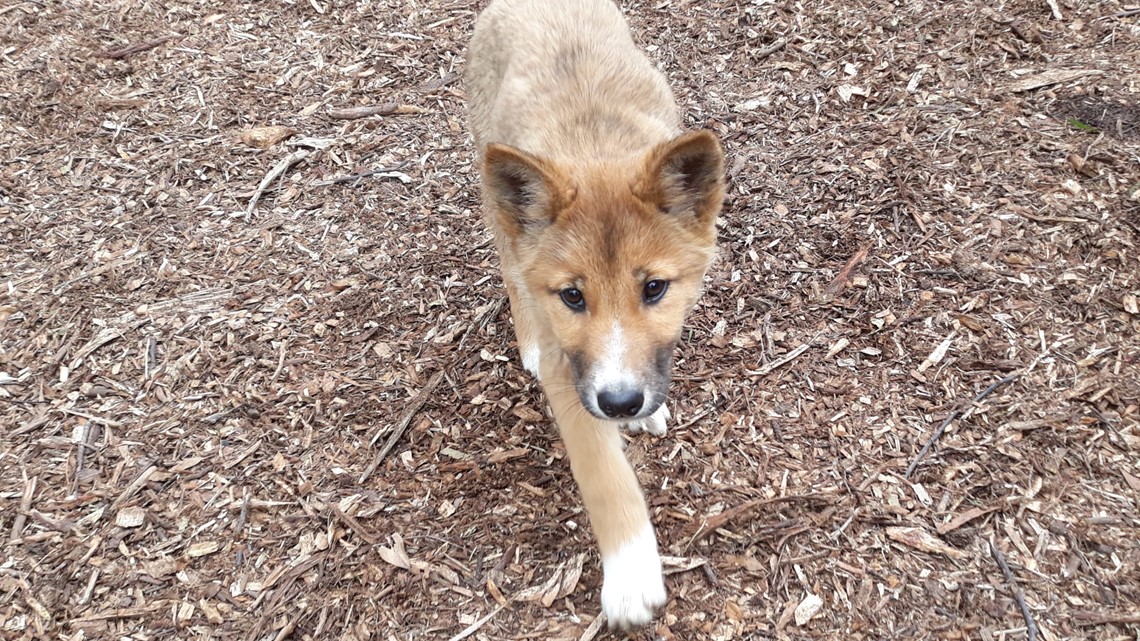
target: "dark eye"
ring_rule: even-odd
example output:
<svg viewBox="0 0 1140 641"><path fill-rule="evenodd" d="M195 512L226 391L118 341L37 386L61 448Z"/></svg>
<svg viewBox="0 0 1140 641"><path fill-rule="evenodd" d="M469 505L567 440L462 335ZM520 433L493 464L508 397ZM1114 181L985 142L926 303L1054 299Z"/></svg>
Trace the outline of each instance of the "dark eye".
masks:
<svg viewBox="0 0 1140 641"><path fill-rule="evenodd" d="M668 288L669 282L664 280L657 279L646 282L643 289L643 299L645 303L651 304L659 302L665 294Z"/></svg>
<svg viewBox="0 0 1140 641"><path fill-rule="evenodd" d="M559 294L563 302L570 308L576 311L581 311L585 309L585 300L581 291L576 288L570 287L560 291Z"/></svg>

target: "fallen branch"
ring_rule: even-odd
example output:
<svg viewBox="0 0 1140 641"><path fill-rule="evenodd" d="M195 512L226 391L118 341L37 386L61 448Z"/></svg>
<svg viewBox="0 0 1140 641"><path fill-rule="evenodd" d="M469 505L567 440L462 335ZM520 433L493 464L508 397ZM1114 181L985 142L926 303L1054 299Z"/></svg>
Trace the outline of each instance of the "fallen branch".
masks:
<svg viewBox="0 0 1140 641"><path fill-rule="evenodd" d="M320 187L336 184L351 183L355 183L366 177L390 178L398 180L404 184L408 184L413 181L411 177L404 173L398 171L409 164L405 162L394 167L371 170L336 177L331 179L318 181L312 183L313 186Z"/></svg>
<svg viewBox="0 0 1140 641"><path fill-rule="evenodd" d="M352 120L375 116L417 114L427 113L429 111L421 107L393 102L386 104L332 109L328 114L330 118L341 120Z"/></svg>
<svg viewBox="0 0 1140 641"><path fill-rule="evenodd" d="M754 61L761 61L786 47L787 43L786 38L779 38L771 44L756 51L753 57Z"/></svg>
<svg viewBox="0 0 1140 641"><path fill-rule="evenodd" d="M577 641L593 641L607 621L604 612L599 614L583 632Z"/></svg>
<svg viewBox="0 0 1140 641"><path fill-rule="evenodd" d="M168 35L156 39L124 47L119 49L101 53L100 57L111 59L123 59L129 56L156 48L177 36L172 35Z"/></svg>
<svg viewBox="0 0 1140 641"><path fill-rule="evenodd" d="M745 374L753 376L764 376L796 359L810 348L811 342L802 344L789 352L782 357L763 366L757 370L745 370Z"/></svg>
<svg viewBox="0 0 1140 641"><path fill-rule="evenodd" d="M1140 613L1099 612L1087 611L1078 611L1073 614L1073 619L1080 625L1102 625L1110 623L1125 624L1140 624ZM1140 9L1136 11L1140 14Z"/></svg>
<svg viewBox="0 0 1140 641"><path fill-rule="evenodd" d="M1034 619L1024 599L1024 595L1006 561L995 543L992 540L988 542L991 554L997 563L1012 591L1016 602L1026 623L1026 629L1027 641L1036 641L1038 629Z"/></svg>
<svg viewBox="0 0 1140 641"><path fill-rule="evenodd" d="M951 422L966 412L968 408L960 406L955 408L925 443L902 477L908 480L917 466L933 445L942 435ZM999 380L993 383L974 398L969 407L971 408L983 400L994 391L1016 379L1018 375L1012 375Z"/></svg>
<svg viewBox="0 0 1140 641"><path fill-rule="evenodd" d="M1140 8L1134 8L1130 9L1127 9L1111 14L1094 19L1095 20L1106 20L1114 18L1125 18L1140 15Z"/></svg>
<svg viewBox="0 0 1140 641"><path fill-rule="evenodd" d="M411 402L393 429L383 447L375 456L360 478L359 483L363 484L371 475L407 429L413 417L424 404L429 396L442 381L445 373L451 367L451 363L437 372L421 390ZM481 313L472 322L463 335L458 345L458 353L462 353L462 348L468 337L473 331L498 314L504 303L505 299L500 299L496 302L486 305ZM371 445L375 445L381 433L377 432L371 440Z"/></svg>
<svg viewBox="0 0 1140 641"><path fill-rule="evenodd" d="M844 290L850 280L852 271L868 256L869 246L864 246L857 251L849 260L836 276L825 288L823 294L824 301L832 298Z"/></svg>
<svg viewBox="0 0 1140 641"><path fill-rule="evenodd" d="M800 500L812 501L822 498L826 495L816 493L810 494L781 496L767 499L757 499L746 502L738 506L704 519L700 527L686 545L688 547L713 531L724 526L733 520L754 512L758 508L769 505Z"/></svg>
<svg viewBox="0 0 1140 641"><path fill-rule="evenodd" d="M382 448L377 452L372 461L360 477L359 482L361 485L366 481L396 444L407 429L413 417L426 402L428 398L438 385L442 382L445 370L437 371L411 402L390 433L389 437ZM373 446L379 437L379 431L372 441Z"/></svg>
<svg viewBox="0 0 1140 641"><path fill-rule="evenodd" d="M291 145L299 147L306 147L306 149L298 149L287 156L271 169L262 180L250 199L245 217L246 222L249 221L261 196L271 183L285 173L290 167L313 154L325 150L336 142L335 139L306 137L291 141Z"/></svg>
<svg viewBox="0 0 1140 641"><path fill-rule="evenodd" d="M20 539L32 502L38 483L38 477L33 477L26 482L21 501L20 508L15 517L9 540L11 544Z"/></svg>
<svg viewBox="0 0 1140 641"><path fill-rule="evenodd" d="M361 540L370 545L375 545L380 541L377 537L371 533L353 517L342 510L335 504L330 504L330 508L333 514L352 530Z"/></svg>
<svg viewBox="0 0 1140 641"><path fill-rule="evenodd" d="M450 641L460 641L470 636L489 621L493 617L507 606L500 604L500 605L482 618L476 621L462 631L451 638Z"/></svg>
<svg viewBox="0 0 1140 641"><path fill-rule="evenodd" d="M244 220L249 221L255 209L260 198L264 192L273 181L282 175L293 165L310 156L315 151L312 149L298 149L287 156L271 169L262 180L250 199Z"/></svg>

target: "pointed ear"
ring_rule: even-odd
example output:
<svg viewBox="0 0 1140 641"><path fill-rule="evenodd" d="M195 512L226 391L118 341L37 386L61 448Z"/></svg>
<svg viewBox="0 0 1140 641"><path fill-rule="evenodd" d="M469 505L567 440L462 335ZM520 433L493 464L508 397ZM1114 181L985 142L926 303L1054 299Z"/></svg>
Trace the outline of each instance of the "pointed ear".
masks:
<svg viewBox="0 0 1140 641"><path fill-rule="evenodd" d="M482 166L482 174L486 201L490 207L491 222L512 238L540 229L553 222L559 212L573 201L574 193L558 168L550 163L513 147L497 144L489 144L485 151Z"/></svg>
<svg viewBox="0 0 1140 641"><path fill-rule="evenodd" d="M723 152L715 135L705 130L683 134L655 148L646 156L644 174L635 190L640 199L669 215L690 217L698 226L711 228L722 206L724 195L724 165Z"/></svg>

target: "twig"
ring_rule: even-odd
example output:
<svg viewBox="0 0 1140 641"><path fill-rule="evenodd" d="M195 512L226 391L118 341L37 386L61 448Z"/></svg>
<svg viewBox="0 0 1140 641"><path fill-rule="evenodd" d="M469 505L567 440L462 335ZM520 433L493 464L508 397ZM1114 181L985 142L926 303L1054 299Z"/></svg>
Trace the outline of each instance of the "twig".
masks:
<svg viewBox="0 0 1140 641"><path fill-rule="evenodd" d="M853 271L866 257L869 250L869 246L864 246L857 251L849 260L832 281L824 288L823 297L825 300L833 297L843 291L846 287Z"/></svg>
<svg viewBox="0 0 1140 641"><path fill-rule="evenodd" d="M376 545L380 540L374 535L369 532L353 517L342 510L335 504L330 504L330 508L334 515L347 525L359 537L366 543L370 545Z"/></svg>
<svg viewBox="0 0 1140 641"><path fill-rule="evenodd" d="M1123 613L1105 612L1079 611L1073 613L1073 619L1080 625L1103 625L1108 623L1131 624L1140 624L1140 613ZM1136 13L1140 13L1139 9Z"/></svg>
<svg viewBox="0 0 1140 641"><path fill-rule="evenodd" d="M1054 17L1058 21L1063 21L1064 18L1057 0L1046 0L1046 1L1052 12Z"/></svg>
<svg viewBox="0 0 1140 641"><path fill-rule="evenodd" d="M1125 18L1140 15L1140 8L1135 8L1131 9L1126 9L1121 11L1096 18L1095 20L1107 20L1113 18Z"/></svg>
<svg viewBox="0 0 1140 641"><path fill-rule="evenodd" d="M152 465L145 470L138 478L129 485L126 489L112 504L110 508L110 512L115 512L127 501L144 486L149 479L157 470L157 466Z"/></svg>
<svg viewBox="0 0 1140 641"><path fill-rule="evenodd" d="M501 604L484 617L476 621L459 633L452 637L449 641L460 641L470 636L507 606Z"/></svg>
<svg viewBox="0 0 1140 641"><path fill-rule="evenodd" d="M404 184L410 184L414 179L399 170L407 166L407 161L394 167L369 170L337 177L326 180L316 181L312 183L313 186L320 187L336 184L349 183L355 183L364 178L370 177L387 178L392 178L397 180Z"/></svg>
<svg viewBox="0 0 1140 641"><path fill-rule="evenodd" d="M809 349L811 345L811 340L797 347L778 359L768 363L757 370L745 370L746 374L752 376L763 376L768 374L780 367L789 363L797 358Z"/></svg>
<svg viewBox="0 0 1140 641"><path fill-rule="evenodd" d="M269 185L286 171L293 165L310 156L315 151L312 149L298 149L287 156L283 159L266 174L252 196L247 207L245 218L247 223L250 219L260 198Z"/></svg>
<svg viewBox="0 0 1140 641"><path fill-rule="evenodd" d="M746 502L740 505L704 519L701 526L689 541L686 547L699 540L711 532L723 526L733 520L754 512L758 508L769 505L800 500L816 500L826 497L824 494L813 493L809 494L780 496L767 499L757 499Z"/></svg>
<svg viewBox="0 0 1140 641"><path fill-rule="evenodd" d="M328 114L330 118L341 120L351 120L374 116L414 114L428 113L426 109L412 105L394 103L384 103L386 104L332 109Z"/></svg>
<svg viewBox="0 0 1140 641"><path fill-rule="evenodd" d="M1012 375L996 381L975 397L968 408L960 406L956 407L925 443L902 477L908 480L921 460L928 452L934 443L939 439L951 422L963 414L970 408L980 402L997 389L1015 380L1018 375Z"/></svg>
<svg viewBox="0 0 1140 641"><path fill-rule="evenodd" d="M1023 592L1017 582L1004 557L994 542L990 539L989 544L991 554L999 566L1012 592L1026 624L1027 641L1036 641L1038 629L1032 614L1025 601Z"/></svg>
<svg viewBox="0 0 1140 641"><path fill-rule="evenodd" d="M685 422L671 429L672 432L688 428L714 411L715 411L719 408L711 407L699 412L690 418Z"/></svg>
<svg viewBox="0 0 1140 641"><path fill-rule="evenodd" d="M606 617L604 613L600 613L591 623L578 639L578 641L592 641L598 634L606 622Z"/></svg>
<svg viewBox="0 0 1140 641"><path fill-rule="evenodd" d="M362 474L359 480L361 484L371 475L407 429L413 416L418 412L434 389L444 380L444 374L452 366L449 364L437 372L411 402L392 431L382 449L378 451L373 460ZM503 306L505 299L499 299L496 303L488 304L481 314L467 328L458 344L457 353L462 353L462 348L468 337L477 327L481 327L489 319L497 315ZM378 431L371 441L374 446L380 435Z"/></svg>
<svg viewBox="0 0 1140 641"><path fill-rule="evenodd" d="M787 44L786 38L779 38L769 45L756 51L753 56L753 60L756 62L762 61L773 54L785 48Z"/></svg>
<svg viewBox="0 0 1140 641"><path fill-rule="evenodd" d="M377 468L384 458L394 447L408 427L413 417L426 402L430 395L443 379L445 368L437 371L411 402L392 430L383 447L377 452L372 461L360 477L359 483L363 484ZM373 445L379 437L380 431L372 440Z"/></svg>
<svg viewBox="0 0 1140 641"><path fill-rule="evenodd" d="M23 495L21 499L20 509L15 518L10 536L10 542L16 542L20 537L27 518L38 482L38 477L33 477L26 482Z"/></svg>
<svg viewBox="0 0 1140 641"><path fill-rule="evenodd" d="M100 54L102 58L115 59L122 59L134 54L144 52L158 47L175 37L174 35L168 35L159 38L114 50Z"/></svg>

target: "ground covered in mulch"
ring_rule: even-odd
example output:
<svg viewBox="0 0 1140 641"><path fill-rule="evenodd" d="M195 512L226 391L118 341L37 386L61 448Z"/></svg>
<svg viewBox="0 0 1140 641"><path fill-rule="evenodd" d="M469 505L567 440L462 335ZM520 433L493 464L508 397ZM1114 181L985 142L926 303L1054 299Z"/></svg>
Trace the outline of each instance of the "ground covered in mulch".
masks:
<svg viewBox="0 0 1140 641"><path fill-rule="evenodd" d="M614 638L598 622L601 570L567 464L534 382L520 369L490 238L481 225L460 74L477 4L449 0L251 3L12 1L0 8L0 637L18 639L560 639ZM725 142L731 176L718 257L678 355L669 435L629 439L668 564L670 600L657 622L634 639L1027 639L1061 639L1136 640L1140 624L1140 10L1118 1L1014 0L996 6L919 0L840 2L667 0L623 3L637 38L669 75L689 126L713 128Z"/></svg>

